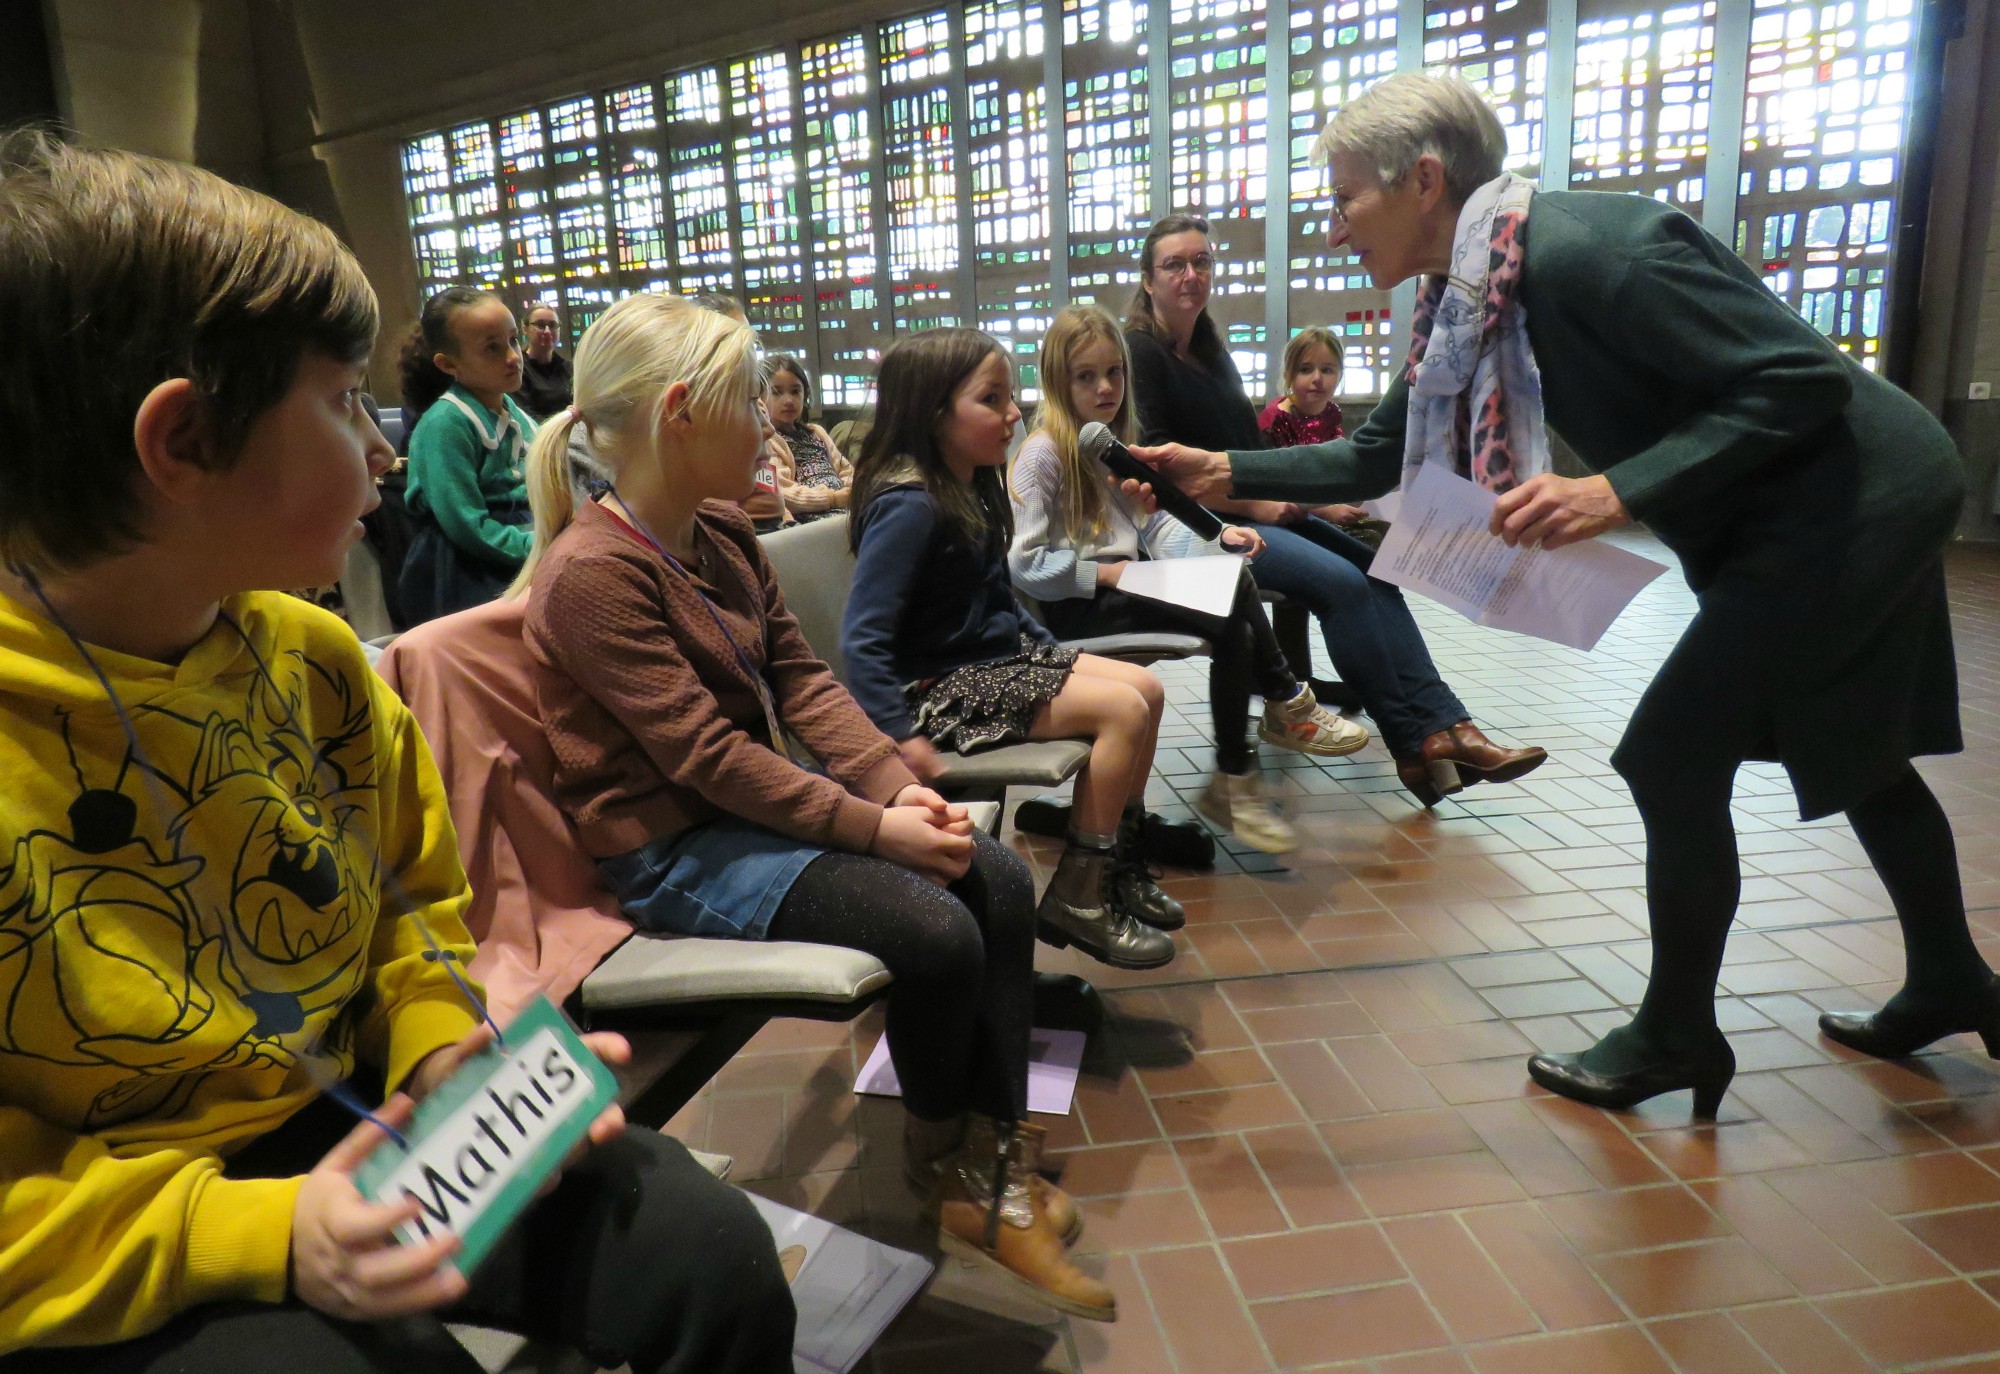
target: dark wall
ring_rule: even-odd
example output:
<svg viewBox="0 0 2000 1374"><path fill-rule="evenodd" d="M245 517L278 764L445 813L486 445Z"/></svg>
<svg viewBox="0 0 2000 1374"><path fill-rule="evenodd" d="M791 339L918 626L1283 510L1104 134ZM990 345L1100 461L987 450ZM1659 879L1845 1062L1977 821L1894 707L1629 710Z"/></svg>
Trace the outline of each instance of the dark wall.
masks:
<svg viewBox="0 0 2000 1374"><path fill-rule="evenodd" d="M31 121L55 121L60 115L54 68L43 10L39 0L15 0L0 6L0 127Z"/></svg>

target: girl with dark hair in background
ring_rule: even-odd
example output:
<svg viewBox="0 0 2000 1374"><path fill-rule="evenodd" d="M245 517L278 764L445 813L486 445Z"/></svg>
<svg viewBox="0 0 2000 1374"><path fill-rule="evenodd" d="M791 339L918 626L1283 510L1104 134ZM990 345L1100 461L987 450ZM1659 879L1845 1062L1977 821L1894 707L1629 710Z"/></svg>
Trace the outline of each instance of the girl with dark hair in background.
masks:
<svg viewBox="0 0 2000 1374"><path fill-rule="evenodd" d="M419 623L498 598L519 570L532 544L524 469L527 449L537 427L511 396L522 384L523 364L511 312L494 293L454 285L427 300L415 330L418 345L404 351L405 418L411 430L406 500L417 530L398 580L398 591L410 622Z"/></svg>

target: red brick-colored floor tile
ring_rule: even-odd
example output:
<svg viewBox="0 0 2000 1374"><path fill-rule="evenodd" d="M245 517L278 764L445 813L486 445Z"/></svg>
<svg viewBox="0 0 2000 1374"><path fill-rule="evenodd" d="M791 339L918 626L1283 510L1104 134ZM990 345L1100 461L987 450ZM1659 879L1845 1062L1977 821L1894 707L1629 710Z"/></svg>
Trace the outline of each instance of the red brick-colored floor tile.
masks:
<svg viewBox="0 0 2000 1374"><path fill-rule="evenodd" d="M1073 1322L1069 1328L1083 1367L1093 1374L1157 1374L1172 1367L1164 1336L1145 1291L1133 1255L1110 1256L1103 1277L1119 1300L1117 1322Z"/></svg>
<svg viewBox="0 0 2000 1374"><path fill-rule="evenodd" d="M2000 1306L1969 1282L1947 1283L1822 1299L1817 1306L1872 1360L1885 1367L1988 1353L2000 1348Z"/></svg>
<svg viewBox="0 0 2000 1374"><path fill-rule="evenodd" d="M1986 1206L1909 1216L1902 1219L1903 1227L1962 1273L1973 1274L2000 1271L2000 1206Z"/></svg>
<svg viewBox="0 0 2000 1374"><path fill-rule="evenodd" d="M1279 1369L1290 1369L1441 1347L1452 1343L1416 1287L1406 1282L1336 1293L1253 1304L1252 1314Z"/></svg>
<svg viewBox="0 0 2000 1374"><path fill-rule="evenodd" d="M1251 1374L1271 1368L1262 1340L1244 1311L1214 1250L1205 1246L1186 1249L1154 1251L1137 1257L1137 1263L1178 1368L1189 1373L1205 1370L1209 1374Z"/></svg>
<svg viewBox="0 0 2000 1374"><path fill-rule="evenodd" d="M1293 1226L1300 1228L1360 1220L1367 1212L1333 1161L1323 1143L1309 1127L1295 1126L1248 1132L1243 1137Z"/></svg>
<svg viewBox="0 0 2000 1374"><path fill-rule="evenodd" d="M1459 1214L1464 1223L1548 1330L1568 1330L1618 1320L1623 1314L1597 1277L1534 1205L1521 1204L1477 1209Z"/></svg>
<svg viewBox="0 0 2000 1374"><path fill-rule="evenodd" d="M1717 1313L1664 1319L1647 1324L1646 1330L1682 1374L1778 1374L1776 1367L1727 1315Z"/></svg>
<svg viewBox="0 0 2000 1374"><path fill-rule="evenodd" d="M1739 1309L1731 1318L1785 1374L1871 1374L1876 1368L1844 1335L1808 1304L1794 1303Z"/></svg>
<svg viewBox="0 0 2000 1374"><path fill-rule="evenodd" d="M1540 1207L1549 1220L1582 1254L1595 1254L1708 1240L1728 1234L1728 1226L1715 1216L1690 1189L1675 1184L1544 1200Z"/></svg>
<svg viewBox="0 0 2000 1374"><path fill-rule="evenodd" d="M1395 1281L1405 1278L1407 1271L1375 1223L1359 1223L1223 1242L1223 1257L1247 1300L1254 1301Z"/></svg>
<svg viewBox="0 0 2000 1374"><path fill-rule="evenodd" d="M1550 1095L1526 1100L1548 1128L1604 1186L1616 1188L1641 1186L1668 1180L1669 1174L1625 1130L1614 1115L1559 1097Z"/></svg>
<svg viewBox="0 0 2000 1374"><path fill-rule="evenodd" d="M1934 1254L1828 1169L1774 1173L1765 1181L1881 1283L1902 1283L1946 1277L1950 1271Z"/></svg>
<svg viewBox="0 0 2000 1374"><path fill-rule="evenodd" d="M1129 1072L1110 1082L1088 1075L1079 1077L1074 1099L1074 1110L1081 1118L1092 1144L1105 1144L1159 1139L1162 1132L1136 1075Z"/></svg>
<svg viewBox="0 0 2000 1374"><path fill-rule="evenodd" d="M1708 1125L1698 1125L1650 1133L1643 1138L1646 1148L1675 1176L1688 1180L1795 1167L1816 1162L1783 1132L1761 1121L1742 1121Z"/></svg>
<svg viewBox="0 0 2000 1374"><path fill-rule="evenodd" d="M1517 1200L1525 1194L1497 1158L1482 1152L1394 1162L1348 1169L1348 1180L1373 1214L1381 1217L1429 1212Z"/></svg>
<svg viewBox="0 0 2000 1374"><path fill-rule="evenodd" d="M1264 1051L1279 1080L1287 1087L1307 1119L1317 1121L1360 1116L1373 1112L1374 1106L1322 1042L1310 1041L1276 1044Z"/></svg>
<svg viewBox="0 0 2000 1374"><path fill-rule="evenodd" d="M1363 1036L1327 1042L1329 1049L1367 1099L1373 1110L1385 1112L1444 1105L1442 1098L1385 1036Z"/></svg>
<svg viewBox="0 0 2000 1374"><path fill-rule="evenodd" d="M1358 1116L1348 1120L1323 1122L1318 1129L1337 1159L1345 1167L1470 1152L1482 1148L1482 1139L1459 1111L1448 1107L1413 1111Z"/></svg>
<svg viewBox="0 0 2000 1374"><path fill-rule="evenodd" d="M1205 1243L1210 1237L1192 1194L1184 1189L1107 1198L1079 1199L1078 1204L1087 1224L1080 1246L1096 1252L1117 1252Z"/></svg>
<svg viewBox="0 0 2000 1374"><path fill-rule="evenodd" d="M1508 1022L1495 1020L1448 1026L1442 1026L1390 1034L1391 1041L1411 1063L1421 1066L1498 1058L1522 1059L1534 1052L1535 1046Z"/></svg>
<svg viewBox="0 0 2000 1374"><path fill-rule="evenodd" d="M1595 1190L1596 1178L1550 1131L1544 1119L1524 1102L1489 1102L1460 1107L1459 1114L1531 1196L1549 1196Z"/></svg>
<svg viewBox="0 0 2000 1374"><path fill-rule="evenodd" d="M1488 1258L1478 1243L1454 1215L1437 1215L1390 1220L1382 1225L1386 1236L1457 1342L1465 1343L1528 1333L1540 1329L1535 1315Z"/></svg>
<svg viewBox="0 0 2000 1374"><path fill-rule="evenodd" d="M1287 1228L1287 1219L1254 1160L1240 1138L1231 1134L1178 1140L1175 1147L1199 1205L1213 1232L1219 1237L1265 1234Z"/></svg>
<svg viewBox="0 0 2000 1374"><path fill-rule="evenodd" d="M1873 1287L1874 1279L1851 1256L1760 1178L1726 1178L1695 1183L1691 1188L1708 1206L1804 1294L1824 1294Z"/></svg>
<svg viewBox="0 0 2000 1374"><path fill-rule="evenodd" d="M2000 1202L2000 1177L1965 1154L1951 1153L1899 1157L1844 1166L1837 1175L1887 1214L1895 1215Z"/></svg>
<svg viewBox="0 0 2000 1374"><path fill-rule="evenodd" d="M1174 1149L1169 1142L1157 1141L1133 1144L1077 1148L1061 1153L1061 1187L1075 1197L1116 1196L1133 1193L1186 1187Z"/></svg>
<svg viewBox="0 0 2000 1374"><path fill-rule="evenodd" d="M1710 1310L1795 1296L1793 1287L1744 1241L1733 1236L1691 1244L1596 1257L1592 1263L1601 1278L1635 1315L1644 1318Z"/></svg>
<svg viewBox="0 0 2000 1374"><path fill-rule="evenodd" d="M1166 1095L1155 1098L1152 1104L1169 1138L1207 1135L1287 1124L1301 1120L1301 1112L1290 1094L1279 1084L1257 1084L1208 1092Z"/></svg>
<svg viewBox="0 0 2000 1374"><path fill-rule="evenodd" d="M1164 1095L1242 1086L1276 1081L1271 1069L1260 1050L1248 1047L1196 1054L1185 1062L1154 1067L1139 1067L1136 1071L1145 1092L1155 1098Z"/></svg>
<svg viewBox="0 0 2000 1374"><path fill-rule="evenodd" d="M1240 1012L1243 1020L1259 1043L1269 1045L1286 1041L1327 1039L1347 1036L1376 1034L1378 1029L1366 1011L1355 1001L1339 1001Z"/></svg>
<svg viewBox="0 0 2000 1374"><path fill-rule="evenodd" d="M1548 1374L1552 1370L1589 1371L1593 1374L1672 1374L1672 1368L1636 1327L1624 1326L1539 1336L1477 1348L1471 1352L1473 1363L1480 1374Z"/></svg>

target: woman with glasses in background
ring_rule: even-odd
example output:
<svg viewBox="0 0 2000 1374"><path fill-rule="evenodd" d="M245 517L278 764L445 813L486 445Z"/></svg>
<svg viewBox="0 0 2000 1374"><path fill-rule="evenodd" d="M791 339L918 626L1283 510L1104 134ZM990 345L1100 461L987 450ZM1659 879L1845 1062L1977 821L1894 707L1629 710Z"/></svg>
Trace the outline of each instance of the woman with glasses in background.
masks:
<svg viewBox="0 0 2000 1374"><path fill-rule="evenodd" d="M1256 584L1306 604L1320 624L1329 657L1343 681L1354 688L1398 766L1398 779L1421 806L1430 807L1472 782L1511 782L1540 765L1548 757L1542 748L1506 748L1487 739L1440 676L1398 587L1368 577L1374 551L1350 534L1292 502L1215 500L1212 508L1257 531L1266 546L1252 560ZM1265 448L1266 441L1252 400L1207 308L1216 266L1206 220L1177 213L1154 222L1141 246L1140 283L1124 321L1131 358L1130 386L1144 442L1219 451ZM1310 677L1312 664L1290 665L1300 679Z"/></svg>

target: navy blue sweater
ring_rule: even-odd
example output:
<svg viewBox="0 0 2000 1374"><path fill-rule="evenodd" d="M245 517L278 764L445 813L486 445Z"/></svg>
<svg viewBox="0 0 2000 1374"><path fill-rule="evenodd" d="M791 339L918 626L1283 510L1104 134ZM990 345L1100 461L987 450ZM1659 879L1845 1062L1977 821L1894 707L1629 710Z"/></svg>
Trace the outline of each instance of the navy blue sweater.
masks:
<svg viewBox="0 0 2000 1374"><path fill-rule="evenodd" d="M961 666L1003 658L1018 651L1023 634L1040 643L1055 642L1047 630L1023 612L1014 596L1006 564L1004 531L990 526L986 540L977 543L954 530L935 501L920 485L889 487L870 500L862 513L855 574L841 633L849 690L878 728L899 741L917 733L903 686L935 678Z"/></svg>

